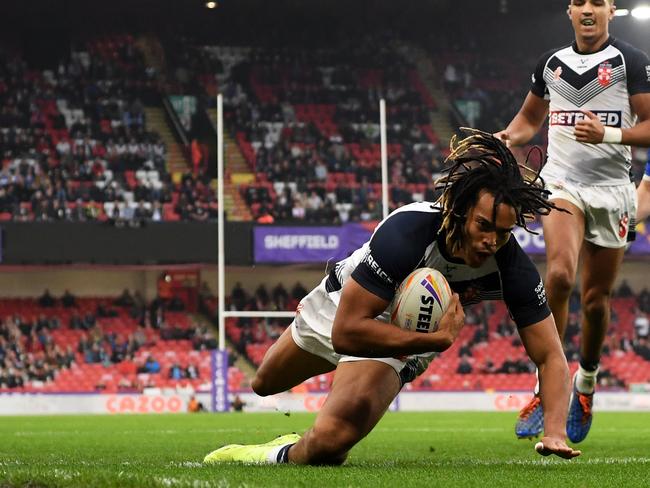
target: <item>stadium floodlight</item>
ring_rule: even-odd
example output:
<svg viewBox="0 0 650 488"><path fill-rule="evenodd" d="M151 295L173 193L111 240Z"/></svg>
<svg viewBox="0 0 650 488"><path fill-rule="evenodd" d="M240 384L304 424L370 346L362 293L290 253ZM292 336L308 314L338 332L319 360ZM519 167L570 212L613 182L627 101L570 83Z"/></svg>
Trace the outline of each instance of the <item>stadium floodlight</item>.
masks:
<svg viewBox="0 0 650 488"><path fill-rule="evenodd" d="M209 1L205 3L206 8L211 9L213 9L217 7L217 2L213 1Z"/></svg>
<svg viewBox="0 0 650 488"><path fill-rule="evenodd" d="M632 9L631 14L634 18L641 20L646 20L650 19L650 6L644 5Z"/></svg>
<svg viewBox="0 0 650 488"><path fill-rule="evenodd" d="M616 9L615 12L615 16L618 17L628 16L630 13L629 9Z"/></svg>

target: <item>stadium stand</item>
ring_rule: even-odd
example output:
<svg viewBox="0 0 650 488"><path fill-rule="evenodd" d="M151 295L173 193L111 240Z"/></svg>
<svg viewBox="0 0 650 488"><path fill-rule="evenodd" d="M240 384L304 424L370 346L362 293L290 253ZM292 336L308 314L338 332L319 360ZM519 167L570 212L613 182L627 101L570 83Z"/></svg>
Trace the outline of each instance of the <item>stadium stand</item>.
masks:
<svg viewBox="0 0 650 488"><path fill-rule="evenodd" d="M198 175L185 174L181 182L174 183L166 165L167 149L159 134L148 130L144 104L160 104L160 95L154 72L144 64L131 36L116 35L92 40L72 51L69 61L59 60L57 69L34 71L15 52L0 59L0 100L3 106L0 115L0 150L3 158L0 173L0 220L31 221L89 220L112 221L119 225L149 221L200 220L216 218L215 195Z"/></svg>
<svg viewBox="0 0 650 488"><path fill-rule="evenodd" d="M442 158L438 139L429 126L428 111L435 108L435 103L420 80L416 69L393 49L376 50L368 43L344 51L331 49L318 51L216 47L205 47L201 51L205 60L221 59L223 73L217 77L224 91L227 128L232 131L255 179L252 184L242 185L241 192L255 219L271 215L274 222L282 221L332 223L360 220L376 220L380 211L375 203L380 192L378 101L381 95L386 97L388 106L388 138L392 143L388 145L392 208L422 198L430 189L433 175L439 172ZM207 93L211 93L214 80L207 72L199 76Z"/></svg>
<svg viewBox="0 0 650 488"><path fill-rule="evenodd" d="M207 325L199 323L177 303L155 300L145 305L137 296L126 302L117 298L102 297L74 299L66 305L64 299L57 300L46 293L38 299L5 299L0 304L0 391L41 392L141 392L145 388L189 388L199 391L210 379L210 350L217 348L216 339ZM234 366L236 355L231 354L229 373L229 388L236 390L246 383L243 373Z"/></svg>

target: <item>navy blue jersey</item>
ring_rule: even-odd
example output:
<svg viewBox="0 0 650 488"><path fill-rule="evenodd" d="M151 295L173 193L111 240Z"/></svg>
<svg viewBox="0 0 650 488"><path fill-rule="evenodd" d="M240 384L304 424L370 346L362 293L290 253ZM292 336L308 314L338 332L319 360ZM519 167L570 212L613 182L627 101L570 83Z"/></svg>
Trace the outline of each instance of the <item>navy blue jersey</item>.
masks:
<svg viewBox="0 0 650 488"><path fill-rule="evenodd" d="M503 299L514 321L520 328L539 322L550 315L543 284L537 269L519 245L514 236L479 268L472 268L460 260L447 255L444 243L445 236L440 230L442 219L439 209L427 201L404 206L394 212L379 224L369 242L347 259L339 262L328 280L327 286L332 290L340 288L349 276L370 292L388 301L392 299L399 284L414 270L421 267L433 267L445 276L453 290L459 294L462 305L467 306L485 300Z"/></svg>

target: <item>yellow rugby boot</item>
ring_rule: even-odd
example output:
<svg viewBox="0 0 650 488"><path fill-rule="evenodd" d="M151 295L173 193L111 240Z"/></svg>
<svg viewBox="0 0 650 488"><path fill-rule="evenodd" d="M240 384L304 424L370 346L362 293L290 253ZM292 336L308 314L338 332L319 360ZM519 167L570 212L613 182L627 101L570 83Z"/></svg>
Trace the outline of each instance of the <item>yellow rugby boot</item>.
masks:
<svg viewBox="0 0 650 488"><path fill-rule="evenodd" d="M206 464L215 464L233 462L238 462L248 464L272 464L277 463L277 456L282 447L290 444L294 444L300 440L300 435L293 433L280 436L267 443L254 445L250 445L230 444L213 451L206 456L203 461Z"/></svg>

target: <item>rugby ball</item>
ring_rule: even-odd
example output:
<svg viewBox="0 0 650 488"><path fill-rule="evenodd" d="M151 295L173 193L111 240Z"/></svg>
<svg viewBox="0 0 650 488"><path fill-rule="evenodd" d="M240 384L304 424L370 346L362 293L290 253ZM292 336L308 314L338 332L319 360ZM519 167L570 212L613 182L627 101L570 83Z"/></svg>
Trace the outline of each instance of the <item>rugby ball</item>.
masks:
<svg viewBox="0 0 650 488"><path fill-rule="evenodd" d="M389 308L391 322L403 329L425 333L435 332L438 328L440 319L446 310L450 302L452 292L446 279L440 272L432 268L420 268L409 274L399 286Z"/></svg>

